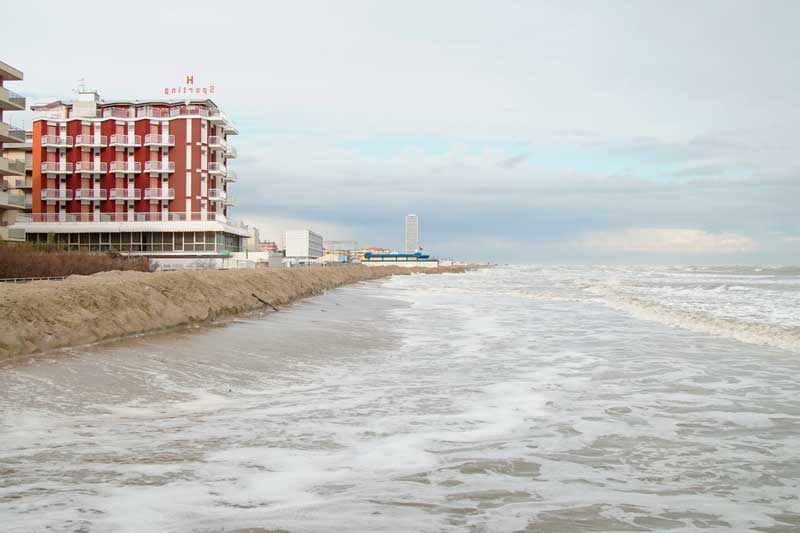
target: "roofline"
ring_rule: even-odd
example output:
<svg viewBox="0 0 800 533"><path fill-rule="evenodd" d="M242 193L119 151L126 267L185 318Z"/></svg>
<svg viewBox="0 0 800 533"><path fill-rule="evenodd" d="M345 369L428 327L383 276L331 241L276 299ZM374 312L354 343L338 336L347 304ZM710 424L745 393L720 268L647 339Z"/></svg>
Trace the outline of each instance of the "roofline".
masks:
<svg viewBox="0 0 800 533"><path fill-rule="evenodd" d="M5 81L22 81L24 76L22 71L5 63L0 60L0 79L3 79Z"/></svg>

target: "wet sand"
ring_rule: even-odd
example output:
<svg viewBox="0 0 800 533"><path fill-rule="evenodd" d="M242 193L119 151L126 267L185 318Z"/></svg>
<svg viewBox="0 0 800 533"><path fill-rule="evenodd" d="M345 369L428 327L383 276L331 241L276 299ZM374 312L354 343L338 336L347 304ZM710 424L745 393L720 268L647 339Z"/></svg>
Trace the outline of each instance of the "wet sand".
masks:
<svg viewBox="0 0 800 533"><path fill-rule="evenodd" d="M72 276L62 281L41 281L18 285L4 284L0 287L0 361L14 356L70 346L79 346L104 340L159 331L211 321L262 308L272 308L346 284L398 275L426 273L464 272L464 267L445 267L435 270L388 267L376 268L350 266L331 268L263 269L224 271L193 271L152 273L132 272L109 272L86 276Z"/></svg>

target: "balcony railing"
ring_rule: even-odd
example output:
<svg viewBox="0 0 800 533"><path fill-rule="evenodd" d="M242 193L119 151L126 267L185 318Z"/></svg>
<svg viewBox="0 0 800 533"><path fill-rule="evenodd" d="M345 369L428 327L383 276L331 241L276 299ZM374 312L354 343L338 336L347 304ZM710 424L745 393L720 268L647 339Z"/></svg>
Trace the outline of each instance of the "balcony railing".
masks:
<svg viewBox="0 0 800 533"><path fill-rule="evenodd" d="M231 220L221 213L209 212L193 212L188 214L184 212L168 213L161 212L131 213L126 212L116 213L20 213L16 215L16 223L54 223L67 222L90 223L127 222L174 222L197 221L214 221L233 224Z"/></svg>
<svg viewBox="0 0 800 533"><path fill-rule="evenodd" d="M133 108L125 107L126 108L118 107L111 108L104 108L102 112L102 118L134 118L135 116Z"/></svg>
<svg viewBox="0 0 800 533"><path fill-rule="evenodd" d="M234 196L228 196L224 201L225 206L230 207L235 207L238 205L237 198Z"/></svg>
<svg viewBox="0 0 800 533"><path fill-rule="evenodd" d="M144 140L144 146L151 146L155 147L166 146L175 146L175 135L146 134Z"/></svg>
<svg viewBox="0 0 800 533"><path fill-rule="evenodd" d="M225 175L227 171L225 165L217 162L213 162L208 164L208 170L210 174L215 175Z"/></svg>
<svg viewBox="0 0 800 533"><path fill-rule="evenodd" d="M103 162L77 162L75 165L75 169L77 173L107 173L107 163Z"/></svg>
<svg viewBox="0 0 800 533"><path fill-rule="evenodd" d="M238 156L238 151L235 147L231 145L227 145L226 153L226 157L229 158L237 158Z"/></svg>
<svg viewBox="0 0 800 533"><path fill-rule="evenodd" d="M224 190L220 189L208 189L208 196L209 200L214 201L224 201L227 196Z"/></svg>
<svg viewBox="0 0 800 533"><path fill-rule="evenodd" d="M21 189L28 189L32 188L32 179L28 178L24 178L10 179L7 180L12 188Z"/></svg>
<svg viewBox="0 0 800 533"><path fill-rule="evenodd" d="M77 147L104 147L108 146L108 137L104 135L77 135L75 145Z"/></svg>
<svg viewBox="0 0 800 533"><path fill-rule="evenodd" d="M69 174L73 173L73 163L47 162L43 162L41 166L41 172L51 174ZM20 161L21 164L25 162Z"/></svg>
<svg viewBox="0 0 800 533"><path fill-rule="evenodd" d="M127 147L136 147L141 146L141 135L132 135L116 134L111 136L110 141L110 146Z"/></svg>
<svg viewBox="0 0 800 533"><path fill-rule="evenodd" d="M16 108L18 110L24 110L26 106L26 102L25 97L5 88L0 88L0 99L7 101L11 104L11 108L6 106L5 104L0 103L0 107L6 109Z"/></svg>
<svg viewBox="0 0 800 533"><path fill-rule="evenodd" d="M73 199L73 191L70 189L41 189L41 199L51 201L67 201Z"/></svg>
<svg viewBox="0 0 800 533"><path fill-rule="evenodd" d="M141 200L141 189L115 188L111 188L109 198L112 200Z"/></svg>
<svg viewBox="0 0 800 533"><path fill-rule="evenodd" d="M173 200L175 197L175 190L172 188L167 189L157 188L145 188L144 191L144 199L153 201L164 200Z"/></svg>
<svg viewBox="0 0 800 533"><path fill-rule="evenodd" d="M84 188L75 190L75 200L96 201L107 200L107 191L104 189L94 189Z"/></svg>
<svg viewBox="0 0 800 533"><path fill-rule="evenodd" d="M8 130L7 136L19 142L24 143L26 142L26 134L24 129L9 125Z"/></svg>
<svg viewBox="0 0 800 533"><path fill-rule="evenodd" d="M170 117L181 116L199 116L208 117L210 114L208 108L195 106L181 106L177 107L170 108Z"/></svg>
<svg viewBox="0 0 800 533"><path fill-rule="evenodd" d="M223 175L223 180L227 182L237 182L238 178L238 174L234 171L228 171L224 177Z"/></svg>
<svg viewBox="0 0 800 533"><path fill-rule="evenodd" d="M175 169L175 163L171 161L166 162L160 161L145 161L145 172L154 173L173 173Z"/></svg>
<svg viewBox="0 0 800 533"><path fill-rule="evenodd" d="M110 172L115 173L141 173L141 162L116 161L112 161L110 168Z"/></svg>
<svg viewBox="0 0 800 533"><path fill-rule="evenodd" d="M72 147L73 143L73 136L68 136L44 135L41 142L42 146L46 147L67 148ZM24 129L23 131L23 143L24 141Z"/></svg>
<svg viewBox="0 0 800 533"><path fill-rule="evenodd" d="M213 149L225 150L227 144L223 136L209 136L208 141L209 147Z"/></svg>
<svg viewBox="0 0 800 533"><path fill-rule="evenodd" d="M165 108L157 108L149 106L145 106L137 108L136 113L137 117L167 118L170 117L170 113L169 109Z"/></svg>

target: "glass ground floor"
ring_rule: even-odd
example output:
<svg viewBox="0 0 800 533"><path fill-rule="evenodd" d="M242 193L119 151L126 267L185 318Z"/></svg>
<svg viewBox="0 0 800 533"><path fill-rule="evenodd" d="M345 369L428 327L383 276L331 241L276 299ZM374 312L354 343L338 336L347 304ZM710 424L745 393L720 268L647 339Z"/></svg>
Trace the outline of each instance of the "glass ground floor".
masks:
<svg viewBox="0 0 800 533"><path fill-rule="evenodd" d="M222 231L185 231L179 232L161 231L121 232L39 233L28 230L27 241L36 244L47 244L59 246L71 251L98 251L109 252L114 251L125 254L221 255L242 251L243 246L242 237L234 234Z"/></svg>

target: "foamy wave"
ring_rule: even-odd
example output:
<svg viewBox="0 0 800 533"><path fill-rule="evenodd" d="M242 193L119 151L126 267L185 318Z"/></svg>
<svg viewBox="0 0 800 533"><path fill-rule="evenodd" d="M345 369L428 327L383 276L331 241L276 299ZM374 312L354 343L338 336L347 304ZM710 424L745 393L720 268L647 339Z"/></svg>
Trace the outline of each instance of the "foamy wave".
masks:
<svg viewBox="0 0 800 533"><path fill-rule="evenodd" d="M586 289L590 292L601 297L603 302L616 309L627 311L638 317L689 330L731 338L747 343L771 346L800 353L800 328L781 326L713 316L707 313L678 309L671 306L634 296L609 286L593 286Z"/></svg>

